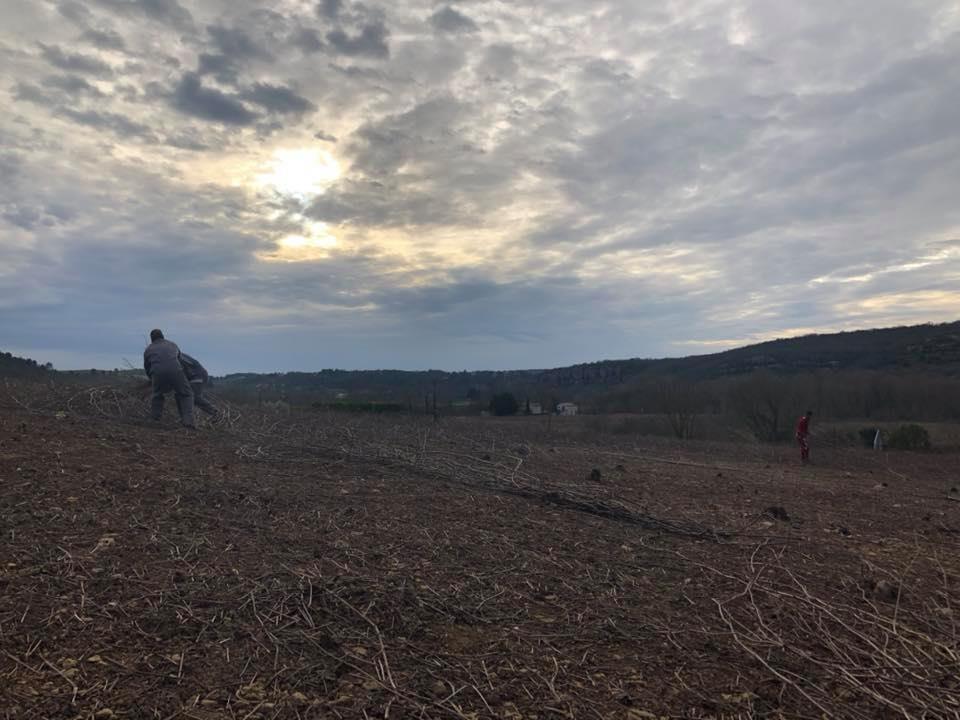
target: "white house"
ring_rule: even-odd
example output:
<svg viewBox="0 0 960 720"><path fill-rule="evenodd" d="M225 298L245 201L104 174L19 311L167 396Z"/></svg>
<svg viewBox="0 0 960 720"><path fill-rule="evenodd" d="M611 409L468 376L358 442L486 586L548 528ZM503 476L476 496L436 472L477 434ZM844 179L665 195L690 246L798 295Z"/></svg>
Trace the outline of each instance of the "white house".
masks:
<svg viewBox="0 0 960 720"><path fill-rule="evenodd" d="M530 401L528 405L529 410L529 414L534 415L539 415L543 414L542 404L539 402Z"/></svg>
<svg viewBox="0 0 960 720"><path fill-rule="evenodd" d="M556 410L558 415L565 416L574 416L578 414L578 405L571 402L558 403Z"/></svg>

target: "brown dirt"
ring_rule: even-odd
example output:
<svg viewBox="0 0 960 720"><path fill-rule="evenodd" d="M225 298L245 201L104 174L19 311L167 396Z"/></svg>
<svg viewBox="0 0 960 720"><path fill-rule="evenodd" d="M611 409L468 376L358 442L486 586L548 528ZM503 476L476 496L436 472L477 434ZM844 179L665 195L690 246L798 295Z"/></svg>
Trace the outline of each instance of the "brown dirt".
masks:
<svg viewBox="0 0 960 720"><path fill-rule="evenodd" d="M947 498L960 479L960 455L835 452L801 468L788 450L647 440L620 447L604 438L585 443L480 421L431 423L324 416L265 419L188 431L134 420L119 403L113 416L98 402L57 416L55 400L45 406L5 403L0 419L0 718L387 718L912 717L924 705L932 718L960 712L956 626L960 503ZM423 459L434 448L458 454L464 467L499 467L491 483ZM648 525L651 518L677 525L677 532ZM421 456L385 452L394 444Z"/></svg>

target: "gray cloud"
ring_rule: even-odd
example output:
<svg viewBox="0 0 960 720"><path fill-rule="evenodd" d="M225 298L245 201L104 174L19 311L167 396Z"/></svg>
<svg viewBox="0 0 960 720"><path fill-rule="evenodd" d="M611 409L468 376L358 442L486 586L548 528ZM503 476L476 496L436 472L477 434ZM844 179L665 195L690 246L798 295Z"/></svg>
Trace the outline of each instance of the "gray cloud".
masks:
<svg viewBox="0 0 960 720"><path fill-rule="evenodd" d="M143 17L173 26L179 29L186 29L192 26L193 20L192 15L176 0L90 0L94 3L121 15L136 17Z"/></svg>
<svg viewBox="0 0 960 720"><path fill-rule="evenodd" d="M513 45L506 43L494 43L486 49L484 60L480 67L483 72L496 76L509 78L514 76L519 70L517 60L517 52Z"/></svg>
<svg viewBox="0 0 960 720"><path fill-rule="evenodd" d="M0 176L9 181L14 179L14 177L19 171L22 162L20 158L17 154L10 152L0 152Z"/></svg>
<svg viewBox="0 0 960 720"><path fill-rule="evenodd" d="M136 137L156 142L155 136L147 126L118 113L89 110L80 111L69 108L62 108L59 114L79 124L95 128L108 130L122 137Z"/></svg>
<svg viewBox="0 0 960 720"><path fill-rule="evenodd" d="M436 30L443 32L457 33L464 32L475 32L479 29L476 23L472 19L458 11L451 6L447 5L433 13L430 17L430 22Z"/></svg>
<svg viewBox="0 0 960 720"><path fill-rule="evenodd" d="M80 36L80 39L88 42L98 48L110 50L124 50L126 46L123 37L113 30L101 30L89 28Z"/></svg>
<svg viewBox="0 0 960 720"><path fill-rule="evenodd" d="M377 121L364 124L354 133L350 149L354 159L354 166L369 176L378 177L390 175L416 155L425 160L438 155L446 156L450 144L456 143L458 125L465 120L468 108L451 95L444 95L423 101L404 113L387 116Z"/></svg>
<svg viewBox="0 0 960 720"><path fill-rule="evenodd" d="M103 97L104 93L95 86L82 77L75 75L61 75L57 76L48 76L42 80L42 86L49 88L58 89L70 94L84 94L96 97Z"/></svg>
<svg viewBox="0 0 960 720"><path fill-rule="evenodd" d="M216 55L205 53L201 53L198 57L198 62L197 73L202 76L205 75L213 75L221 84L237 84L239 77L239 67L231 58L224 55Z"/></svg>
<svg viewBox="0 0 960 720"><path fill-rule="evenodd" d="M258 105L271 112L283 114L292 114L299 115L316 109L315 105L288 87L268 84L269 83L256 83L253 87L241 94L245 100Z"/></svg>
<svg viewBox="0 0 960 720"><path fill-rule="evenodd" d="M272 62L275 58L259 41L243 29L226 27L217 25L210 25L206 29L216 53L204 52L199 53L197 63L197 74L202 75L212 75L219 83L227 85L239 85L241 72L252 62Z"/></svg>
<svg viewBox="0 0 960 720"><path fill-rule="evenodd" d="M329 67L332 71L350 79L357 80L366 80L378 82L383 80L385 76L381 70L374 68L356 65L340 65L336 63L330 63Z"/></svg>
<svg viewBox="0 0 960 720"><path fill-rule="evenodd" d="M19 82L13 87L13 94L15 99L49 107L57 104L59 96L40 87L29 83Z"/></svg>
<svg viewBox="0 0 960 720"><path fill-rule="evenodd" d="M14 91L17 99L33 103L48 108L56 117L89 127L109 131L121 137L138 139L150 142L157 142L157 137L147 126L119 113L92 109L78 109L73 99L79 95L95 98L101 98L105 95L81 78L74 76L52 76L44 79L42 87L19 82Z"/></svg>
<svg viewBox="0 0 960 720"><path fill-rule="evenodd" d="M386 227L390 228L452 224L461 219L460 210L449 198L424 190L414 191L406 190L397 182L361 181L344 181L313 202L307 211L309 216L325 222L338 224L351 223L363 223L372 227Z"/></svg>
<svg viewBox="0 0 960 720"><path fill-rule="evenodd" d="M362 27L358 34L351 35L340 29L334 30L327 34L326 39L336 53L354 57L362 56L374 58L388 58L390 53L388 43L389 31L383 23L378 20Z"/></svg>
<svg viewBox="0 0 960 720"><path fill-rule="evenodd" d="M317 13L322 16L333 19L338 17L343 6L343 0L322 0L317 6Z"/></svg>
<svg viewBox="0 0 960 720"><path fill-rule="evenodd" d="M238 61L255 60L269 61L273 59L272 55L245 30L237 28L231 28L215 25L207 26L207 31L217 49L222 56Z"/></svg>
<svg viewBox="0 0 960 720"><path fill-rule="evenodd" d="M214 149L214 146L204 139L202 135L191 128L190 130L180 132L166 136L164 140L165 144L171 147L183 150L199 152Z"/></svg>
<svg viewBox="0 0 960 720"><path fill-rule="evenodd" d="M482 150L471 139L477 108L463 103L448 94L427 99L405 112L387 116L359 127L343 144L354 174L364 176L338 182L309 208L310 215L328 222L360 222L380 227L398 227L415 225L436 226L447 224L469 225L482 222L485 214L497 211L500 204L508 201L501 191L507 192L505 184L513 171L511 163Z"/></svg>
<svg viewBox="0 0 960 720"><path fill-rule="evenodd" d="M76 0L61 0L57 5L58 12L64 17L80 25L86 24L91 19L91 14L88 8L80 2Z"/></svg>
<svg viewBox="0 0 960 720"><path fill-rule="evenodd" d="M32 230L40 221L42 217L41 213L35 208L15 205L9 208L4 208L0 216L8 222L24 230Z"/></svg>
<svg viewBox="0 0 960 720"><path fill-rule="evenodd" d="M204 88L197 74L187 73L181 79L174 91L171 100L173 107L184 114L198 118L230 125L240 126L251 125L258 119L258 115L247 109L236 95L230 95L213 88Z"/></svg>
<svg viewBox="0 0 960 720"><path fill-rule="evenodd" d="M98 58L78 53L73 53L62 50L59 46L40 43L41 51L44 58L52 65L63 70L93 75L103 77L110 77L113 73L111 66Z"/></svg>
<svg viewBox="0 0 960 720"><path fill-rule="evenodd" d="M324 48L324 44L317 31L311 28L299 28L292 37L291 42L305 53L309 54L319 52Z"/></svg>

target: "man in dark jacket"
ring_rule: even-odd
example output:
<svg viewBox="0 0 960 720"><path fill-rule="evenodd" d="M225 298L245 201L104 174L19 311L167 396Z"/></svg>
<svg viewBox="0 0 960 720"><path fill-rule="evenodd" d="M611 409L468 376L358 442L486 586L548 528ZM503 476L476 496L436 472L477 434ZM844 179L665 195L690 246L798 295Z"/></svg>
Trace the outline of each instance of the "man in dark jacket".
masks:
<svg viewBox="0 0 960 720"><path fill-rule="evenodd" d="M188 354L180 352L180 361L193 393L195 407L199 408L216 419L219 413L216 407L207 399L203 395L203 389L210 385L208 372L200 362Z"/></svg>
<svg viewBox="0 0 960 720"><path fill-rule="evenodd" d="M144 369L152 384L152 395L151 414L156 421L161 419L164 403L165 393L174 392L181 421L184 427L195 428L193 414L194 395L181 365L181 354L177 345L165 339L161 330L155 329L150 334L151 344L144 350Z"/></svg>

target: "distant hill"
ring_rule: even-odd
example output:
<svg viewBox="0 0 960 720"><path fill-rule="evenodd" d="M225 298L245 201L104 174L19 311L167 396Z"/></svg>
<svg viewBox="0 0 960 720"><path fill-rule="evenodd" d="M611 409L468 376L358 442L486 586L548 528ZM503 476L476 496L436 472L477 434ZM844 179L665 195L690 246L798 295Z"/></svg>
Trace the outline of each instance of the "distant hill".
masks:
<svg viewBox="0 0 960 720"><path fill-rule="evenodd" d="M36 362L32 359L15 356L8 352L0 352L0 377L36 377L41 376L47 373L49 368Z"/></svg>
<svg viewBox="0 0 960 720"><path fill-rule="evenodd" d="M266 399L286 397L302 400L389 400L419 406L435 389L444 402L475 400L482 403L493 392L506 389L536 397L628 384L671 374L694 380L705 380L747 373L759 369L788 373L815 370L913 370L960 377L960 321L937 325L922 325L814 335L775 340L713 354L667 359L641 359L609 360L551 369L464 372L375 370L371 371L327 370L312 372L228 375L219 382L222 389L250 398L259 397Z"/></svg>
<svg viewBox="0 0 960 720"><path fill-rule="evenodd" d="M933 324L810 335L769 341L717 353L669 359L647 360L639 359L606 361L544 371L545 378L555 377L558 381L583 375L595 374L599 379L621 373L626 377L644 374L677 374L696 379L705 379L746 373L759 369L788 372L822 369L847 370L890 370L910 368L954 375L960 374L960 321L937 325Z"/></svg>
<svg viewBox="0 0 960 720"><path fill-rule="evenodd" d="M740 373L763 367L775 370L802 370L816 368L886 370L898 368L919 367L957 373L960 369L960 321L937 325L923 325L812 335L770 341L711 355L686 358L680 362L689 370L715 374Z"/></svg>

